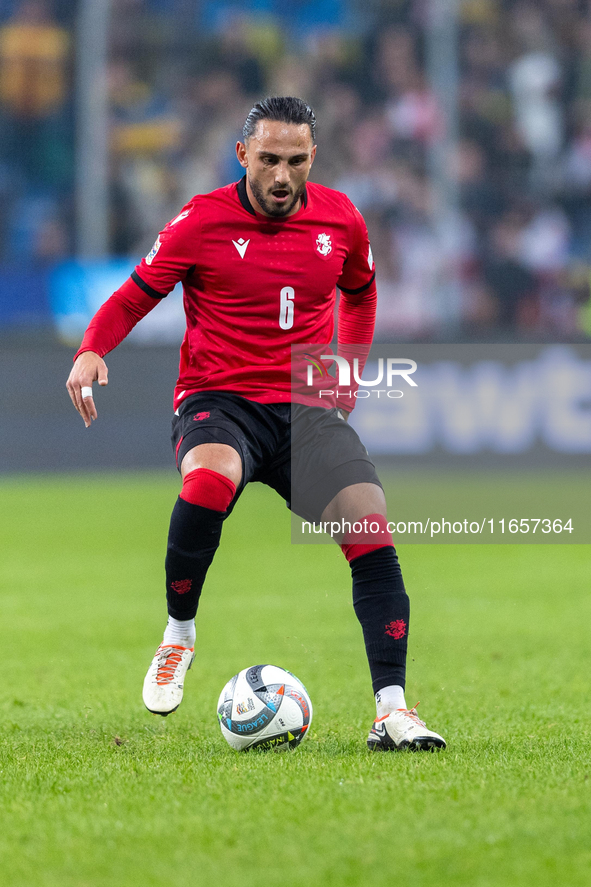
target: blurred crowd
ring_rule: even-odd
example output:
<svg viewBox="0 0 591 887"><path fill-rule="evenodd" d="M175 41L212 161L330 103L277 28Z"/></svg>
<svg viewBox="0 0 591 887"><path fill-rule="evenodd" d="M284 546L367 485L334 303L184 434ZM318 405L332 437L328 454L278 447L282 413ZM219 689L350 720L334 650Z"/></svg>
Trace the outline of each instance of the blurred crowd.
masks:
<svg viewBox="0 0 591 887"><path fill-rule="evenodd" d="M366 217L377 265L380 297L379 338L437 338L448 331L474 335L573 337L591 333L588 278L591 265L591 0L457 0L459 20L458 137L445 169L457 198L457 211L449 222L454 232L444 248L438 218L437 191L429 174L433 147L442 134L442 109L428 79L426 34L432 0L241 0L113 0L108 76L110 119L110 254L139 256L149 249L156 233L189 197L238 179L242 173L233 151L250 104L267 94L295 94L308 100L316 110L319 150L311 178L346 192ZM0 262L54 262L75 253L74 182L75 144L74 89L76 3L56 0L0 0Z"/></svg>

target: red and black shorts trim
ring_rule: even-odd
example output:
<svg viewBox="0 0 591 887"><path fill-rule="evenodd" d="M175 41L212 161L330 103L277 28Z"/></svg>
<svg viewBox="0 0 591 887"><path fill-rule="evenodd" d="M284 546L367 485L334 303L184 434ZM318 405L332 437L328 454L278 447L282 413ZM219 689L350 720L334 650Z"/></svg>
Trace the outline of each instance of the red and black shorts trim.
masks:
<svg viewBox="0 0 591 887"><path fill-rule="evenodd" d="M338 410L284 403L261 404L228 392L201 392L184 399L172 421L172 442L178 469L187 451L203 443L222 443L233 447L240 454L244 476L229 511L248 482L255 481L265 483L279 493L292 511L306 520L318 522L324 509L339 491L352 484L369 482L381 486L373 463L354 429L342 419Z"/></svg>

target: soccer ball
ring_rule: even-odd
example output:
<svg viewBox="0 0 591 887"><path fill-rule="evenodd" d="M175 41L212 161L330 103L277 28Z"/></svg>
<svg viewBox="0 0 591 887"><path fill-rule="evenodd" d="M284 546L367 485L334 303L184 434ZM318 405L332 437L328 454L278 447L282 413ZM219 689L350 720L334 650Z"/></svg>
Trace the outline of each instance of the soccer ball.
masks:
<svg viewBox="0 0 591 887"><path fill-rule="evenodd" d="M246 750L255 748L284 750L297 747L307 734L312 721L312 704L304 686L293 674L279 667L267 664L250 667L242 670L227 683L219 697L217 713L222 733L229 745L236 750Z"/></svg>

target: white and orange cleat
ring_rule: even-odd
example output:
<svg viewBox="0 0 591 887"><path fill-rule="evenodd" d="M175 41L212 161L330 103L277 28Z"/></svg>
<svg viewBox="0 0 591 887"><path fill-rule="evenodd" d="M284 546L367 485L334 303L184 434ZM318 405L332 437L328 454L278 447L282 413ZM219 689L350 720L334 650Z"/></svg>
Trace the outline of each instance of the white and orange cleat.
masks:
<svg viewBox="0 0 591 887"><path fill-rule="evenodd" d="M415 706L412 710L398 709L385 716L375 719L367 740L367 745L371 751L380 750L432 750L444 749L446 745L445 740L438 734L428 729L423 721L418 717Z"/></svg>
<svg viewBox="0 0 591 887"><path fill-rule="evenodd" d="M145 678L143 688L143 700L146 707L150 712L164 716L168 715L177 709L182 701L184 681L186 673L191 666L194 659L194 647L189 648L181 646L162 643L157 650Z"/></svg>

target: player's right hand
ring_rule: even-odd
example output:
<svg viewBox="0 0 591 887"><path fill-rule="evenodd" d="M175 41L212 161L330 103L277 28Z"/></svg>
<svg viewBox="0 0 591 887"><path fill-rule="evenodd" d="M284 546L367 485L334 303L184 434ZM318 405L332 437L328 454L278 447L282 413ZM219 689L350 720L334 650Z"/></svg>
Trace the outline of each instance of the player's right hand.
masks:
<svg viewBox="0 0 591 887"><path fill-rule="evenodd" d="M83 419L86 427L90 426L92 420L97 420L97 412L92 395L92 383L98 381L99 386L106 386L108 382L108 369L103 359L93 351L86 351L79 355L74 364L66 384L70 397L75 407ZM83 396L82 388L88 388L89 392L85 391Z"/></svg>

